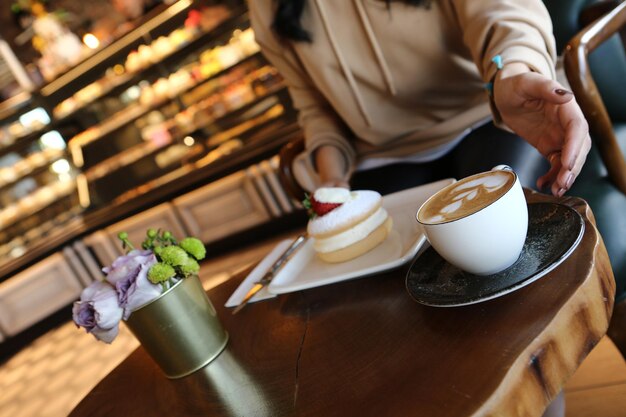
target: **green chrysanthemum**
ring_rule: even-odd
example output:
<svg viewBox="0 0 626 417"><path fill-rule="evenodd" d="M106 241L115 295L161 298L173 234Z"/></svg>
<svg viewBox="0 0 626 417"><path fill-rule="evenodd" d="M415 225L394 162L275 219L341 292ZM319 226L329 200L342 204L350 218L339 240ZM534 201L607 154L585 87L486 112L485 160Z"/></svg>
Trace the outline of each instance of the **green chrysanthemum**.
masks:
<svg viewBox="0 0 626 417"><path fill-rule="evenodd" d="M149 269L148 274L148 278L152 283L157 284L168 280L176 275L176 273L173 267L167 264L159 262L155 264Z"/></svg>
<svg viewBox="0 0 626 417"><path fill-rule="evenodd" d="M179 246L192 256L197 260L203 259L206 255L206 250L203 244L198 238L188 237L179 242Z"/></svg>
<svg viewBox="0 0 626 417"><path fill-rule="evenodd" d="M180 266L180 269L182 273L185 277L190 275L197 274L199 271L200 267L197 261L192 258L188 258L188 260L185 264Z"/></svg>
<svg viewBox="0 0 626 417"><path fill-rule="evenodd" d="M175 267L184 265L189 258L186 251L181 248L177 246L166 246L160 251L159 255L163 262Z"/></svg>

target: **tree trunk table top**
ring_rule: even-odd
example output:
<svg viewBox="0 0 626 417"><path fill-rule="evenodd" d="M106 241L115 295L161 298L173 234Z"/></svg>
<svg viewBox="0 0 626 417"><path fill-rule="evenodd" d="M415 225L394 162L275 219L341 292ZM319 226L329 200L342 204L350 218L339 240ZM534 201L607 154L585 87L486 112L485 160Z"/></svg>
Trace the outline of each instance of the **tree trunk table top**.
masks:
<svg viewBox="0 0 626 417"><path fill-rule="evenodd" d="M592 213L584 201L574 198L556 198L527 191L528 202L558 202L578 210L585 222L585 232L578 246L566 260L541 279L502 297L469 306L446 308L429 307L416 303L407 293L405 278L409 265L384 273L283 295L270 300L251 304L234 316L223 305L245 276L246 271L208 292L230 337L227 347L213 363L185 378L168 381L141 346L97 385L72 412L72 416L323 416L539 416L606 331L613 307L615 285L607 253L595 227Z"/></svg>

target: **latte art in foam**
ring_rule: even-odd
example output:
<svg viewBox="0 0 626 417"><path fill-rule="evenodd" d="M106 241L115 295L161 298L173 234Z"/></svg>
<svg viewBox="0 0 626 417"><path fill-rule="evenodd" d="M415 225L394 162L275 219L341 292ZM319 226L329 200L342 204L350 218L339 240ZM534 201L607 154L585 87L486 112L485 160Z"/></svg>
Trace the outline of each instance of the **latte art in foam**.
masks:
<svg viewBox="0 0 626 417"><path fill-rule="evenodd" d="M443 223L461 218L476 212L487 206L501 197L512 187L515 181L515 175L509 171L502 170L483 173L468 177L448 186L439 192L428 201L420 211L419 218L420 222L431 224Z"/></svg>

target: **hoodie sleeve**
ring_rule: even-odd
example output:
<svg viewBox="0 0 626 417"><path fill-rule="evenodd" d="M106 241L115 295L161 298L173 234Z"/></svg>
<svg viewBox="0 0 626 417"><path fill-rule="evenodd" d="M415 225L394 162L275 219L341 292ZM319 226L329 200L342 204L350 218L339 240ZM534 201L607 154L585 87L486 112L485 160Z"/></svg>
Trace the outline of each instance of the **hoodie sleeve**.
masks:
<svg viewBox="0 0 626 417"><path fill-rule="evenodd" d="M284 78L294 105L298 112L298 121L304 132L306 149L310 156L319 147L325 145L332 145L339 149L344 157L347 169L346 178L353 169L356 157L356 152L346 136L347 130L327 101L316 88L289 44L282 41L271 31L271 24L273 17L273 10L270 6L271 2L255 0L249 2L250 16L257 43L259 44L264 55L276 68ZM310 158L313 165L314 161Z"/></svg>
<svg viewBox="0 0 626 417"><path fill-rule="evenodd" d="M492 82L498 69L491 59L500 54L504 65L516 62L526 64L530 69L551 79L555 79L556 49L551 17L541 0L451 0L456 15L463 34L463 41L469 49L485 83ZM498 111L491 102L496 121L500 121Z"/></svg>

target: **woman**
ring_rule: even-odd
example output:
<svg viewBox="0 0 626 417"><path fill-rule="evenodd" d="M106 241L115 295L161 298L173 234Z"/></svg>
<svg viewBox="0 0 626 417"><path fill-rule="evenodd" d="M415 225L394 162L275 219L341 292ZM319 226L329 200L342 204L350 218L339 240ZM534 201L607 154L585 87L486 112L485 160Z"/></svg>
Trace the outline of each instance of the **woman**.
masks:
<svg viewBox="0 0 626 417"><path fill-rule="evenodd" d="M492 156L493 147L506 146L512 158L529 153L518 142L515 132L549 161L550 168L536 183L538 188L550 187L553 195L564 195L580 172L591 144L586 122L572 94L555 81L555 49L550 18L541 0L415 0L395 1L373 0L256 0L249 3L253 28L264 53L285 78L304 130L307 150L323 185L345 185L355 170L369 181L389 182L399 180L399 169L404 169L416 184L444 176L463 176L486 168L475 161ZM464 164L472 167L464 171L456 169ZM489 119L505 130L495 129Z"/></svg>

